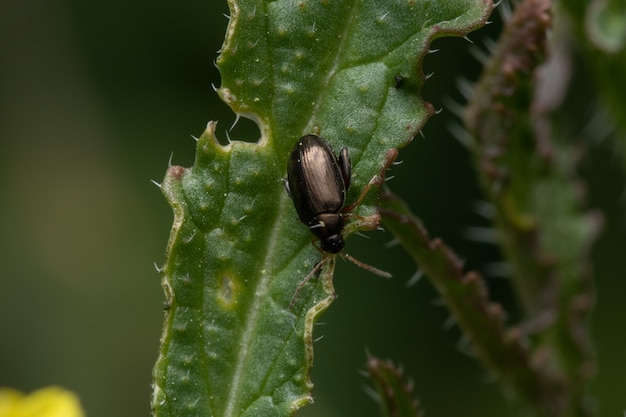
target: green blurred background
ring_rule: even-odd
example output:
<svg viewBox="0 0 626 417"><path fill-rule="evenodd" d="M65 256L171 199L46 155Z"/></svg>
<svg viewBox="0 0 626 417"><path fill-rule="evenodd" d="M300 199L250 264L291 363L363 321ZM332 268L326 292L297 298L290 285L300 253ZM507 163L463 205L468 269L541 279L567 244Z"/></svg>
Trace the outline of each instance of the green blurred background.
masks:
<svg viewBox="0 0 626 417"><path fill-rule="evenodd" d="M161 182L171 154L173 164L192 165L195 141L209 120L219 120L218 135L223 137L235 118L210 87L221 83L214 63L227 23L225 1L135 1L25 0L0 3L0 385L28 391L55 383L78 392L89 417L148 416L152 364L156 358L162 321L163 296L155 264L162 264L172 218L170 209L151 179ZM338 299L322 317L318 328L313 375L316 403L301 410L299 416L378 416L377 405L366 395L367 380L361 374L367 352L397 360L414 379L416 389L430 416L470 415L509 416L522 415L479 364L458 350L463 341L426 279L408 288L406 284L417 269L399 247L381 249L392 237L378 231L366 239L354 237L348 243L351 254L395 275L393 280L382 280L341 261L336 279ZM430 121L419 138L401 153L403 164L393 169L390 186L408 200L434 236L441 236L466 260L469 267L488 273L490 289L515 317L516 308L507 279L493 272L500 255L493 245L468 239L468 227L487 227L489 222L472 209L480 198L466 151L448 131L454 117L445 109L446 99L459 100L457 78L476 79L480 67L468 52L469 43L459 39L441 39L432 46L441 50L425 59L425 73L435 72L423 94L442 112ZM622 169L609 140L592 146L581 172L588 181L588 206L604 212L606 228L593 249L599 301L593 320L593 330L600 369L594 390L602 416L621 416L626 406L626 332L623 328L626 256ZM254 140L259 133L250 121L241 121L229 135L234 139ZM588 101L575 104L585 121L593 113ZM469 36L478 41L489 35L483 30ZM498 32L497 15L489 33Z"/></svg>

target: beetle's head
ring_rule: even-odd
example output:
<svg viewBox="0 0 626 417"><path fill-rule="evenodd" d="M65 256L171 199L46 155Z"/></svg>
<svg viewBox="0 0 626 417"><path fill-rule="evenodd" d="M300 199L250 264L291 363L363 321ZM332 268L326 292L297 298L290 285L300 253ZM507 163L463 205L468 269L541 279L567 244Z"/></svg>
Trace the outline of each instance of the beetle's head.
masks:
<svg viewBox="0 0 626 417"><path fill-rule="evenodd" d="M340 252L343 248L345 244L344 240L341 234L333 234L335 235L328 236L324 239L321 240L321 248L326 252L332 253L336 253Z"/></svg>

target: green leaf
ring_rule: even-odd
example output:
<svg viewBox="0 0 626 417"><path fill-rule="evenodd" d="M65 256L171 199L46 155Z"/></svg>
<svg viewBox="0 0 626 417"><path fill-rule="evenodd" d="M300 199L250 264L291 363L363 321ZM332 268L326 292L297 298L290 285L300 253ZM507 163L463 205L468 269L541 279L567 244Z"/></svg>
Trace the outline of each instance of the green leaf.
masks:
<svg viewBox="0 0 626 417"><path fill-rule="evenodd" d="M198 141L196 159L193 168L170 167L161 187L175 214L163 275L167 306L160 353L154 372L153 410L156 416L212 415L217 416L289 416L312 399L309 373L313 357L313 322L335 297L332 282L334 257L327 255L317 278L309 275L323 256L311 244L311 233L298 221L293 205L282 188L289 151L300 136L316 131L336 146L347 146L352 154L353 174L347 202L352 202L371 179L389 162L388 151L407 144L434 111L418 97L424 80L420 63L432 38L449 34L461 36L484 23L491 10L491 2L484 0L464 0L432 2L398 1L250 1L229 2L231 13L228 33L218 61L223 83L218 92L236 113L257 120L262 137L255 143L234 141L224 146L218 143L212 121ZM356 211L375 220L374 191ZM347 234L361 228L375 228L378 222L357 220L346 227Z"/></svg>

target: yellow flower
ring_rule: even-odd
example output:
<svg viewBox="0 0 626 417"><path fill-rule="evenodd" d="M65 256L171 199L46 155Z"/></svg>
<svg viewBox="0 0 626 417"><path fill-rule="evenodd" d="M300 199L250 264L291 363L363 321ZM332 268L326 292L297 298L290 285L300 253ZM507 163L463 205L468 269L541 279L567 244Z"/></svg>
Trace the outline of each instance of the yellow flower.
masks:
<svg viewBox="0 0 626 417"><path fill-rule="evenodd" d="M84 417L84 413L80 405L78 397L73 393L58 387L48 387L36 391L28 395L22 393L10 388L0 388L0 417Z"/></svg>

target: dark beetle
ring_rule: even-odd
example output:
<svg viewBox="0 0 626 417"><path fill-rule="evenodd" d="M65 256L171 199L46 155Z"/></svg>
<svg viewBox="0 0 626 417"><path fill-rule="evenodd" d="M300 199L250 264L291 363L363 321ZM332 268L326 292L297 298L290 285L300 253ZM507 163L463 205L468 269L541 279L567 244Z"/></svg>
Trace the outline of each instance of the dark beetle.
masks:
<svg viewBox="0 0 626 417"><path fill-rule="evenodd" d="M328 142L317 135L309 134L299 139L292 151L289 158L287 171L288 175L286 187L293 201L300 220L309 227L312 233L319 238L322 250L331 253L339 253L343 248L345 243L342 234L344 222L341 213L344 207L346 196L346 192L350 185L351 165L348 148L342 148L338 156L335 156Z"/></svg>
<svg viewBox="0 0 626 417"><path fill-rule="evenodd" d="M309 134L299 139L291 152L288 162L287 173L288 177L285 183L285 187L292 199L300 220L306 225L313 234L319 238L321 249L328 253L339 254L356 265L380 276L388 278L392 275L363 263L342 251L345 244L342 234L344 226L344 213L349 211L357 205L367 193L370 187L374 182L370 181L354 204L345 207L346 192L350 185L351 173L351 163L348 149L344 147L336 157L327 141L317 135ZM290 311L294 305L297 295L304 285L321 267L328 258L327 257L317 264L314 268L299 284L289 306Z"/></svg>

